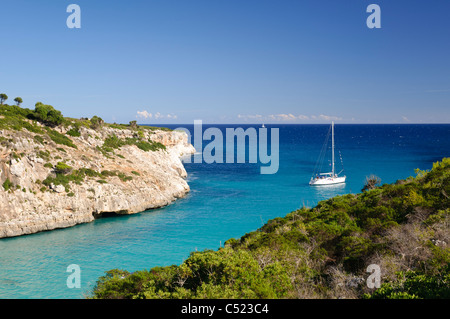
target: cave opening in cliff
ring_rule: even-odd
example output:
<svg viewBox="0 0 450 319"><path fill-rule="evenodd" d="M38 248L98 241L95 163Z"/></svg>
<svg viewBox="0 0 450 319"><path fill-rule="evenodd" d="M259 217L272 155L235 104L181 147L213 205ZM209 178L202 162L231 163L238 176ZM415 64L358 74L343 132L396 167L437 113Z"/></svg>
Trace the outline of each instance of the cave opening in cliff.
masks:
<svg viewBox="0 0 450 319"><path fill-rule="evenodd" d="M92 214L94 218L94 219L107 218L115 217L124 215L128 214L128 211L126 210L121 210L123 211L109 212L93 212Z"/></svg>

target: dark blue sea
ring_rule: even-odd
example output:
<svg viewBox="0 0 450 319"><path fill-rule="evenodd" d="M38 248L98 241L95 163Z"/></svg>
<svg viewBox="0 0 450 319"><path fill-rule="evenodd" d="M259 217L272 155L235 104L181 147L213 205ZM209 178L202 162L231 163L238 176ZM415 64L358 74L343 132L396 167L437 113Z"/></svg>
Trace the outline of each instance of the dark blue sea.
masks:
<svg viewBox="0 0 450 319"><path fill-rule="evenodd" d="M279 128L279 166L276 174L261 174L262 163L191 163L185 163L191 192L185 197L166 207L133 215L103 218L91 223L68 228L14 238L0 239L0 298L81 298L89 294L96 281L105 271L116 268L132 271L182 263L192 250L217 249L228 239L240 237L259 228L270 219L286 214L303 206L313 207L320 201L337 195L360 192L367 176L373 174L381 178L382 183L390 183L415 175L415 169L429 170L434 162L450 156L450 125L351 125L339 124L335 125L336 170L340 171L343 167L347 180L345 184L332 187L312 187L308 185L330 125L268 125L267 129ZM72 264L79 265L81 272L81 288L68 288L67 283L67 267ZM203 131L210 127L217 127L225 134L225 129L238 127L259 129L261 125L203 125ZM193 133L193 125L165 125L171 128L185 127ZM330 170L330 160L326 156L323 165L324 170ZM212 141L204 140L203 147ZM248 145L248 153L254 146ZM325 146L326 151L330 151L330 146Z"/></svg>

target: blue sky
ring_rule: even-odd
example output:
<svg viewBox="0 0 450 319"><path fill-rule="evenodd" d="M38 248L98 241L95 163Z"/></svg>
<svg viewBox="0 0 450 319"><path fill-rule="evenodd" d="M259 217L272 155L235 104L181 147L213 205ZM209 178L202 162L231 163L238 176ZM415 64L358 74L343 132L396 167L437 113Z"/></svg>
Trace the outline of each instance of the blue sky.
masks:
<svg viewBox="0 0 450 319"><path fill-rule="evenodd" d="M88 117L97 115L109 122L127 123L134 119L140 123L191 124L196 118L208 123L327 123L333 119L341 123L450 123L450 1L360 0L146 0L111 1L101 0L0 0L0 40L0 92L8 95L10 104L16 95L23 97L23 107L33 108L37 101L52 105L70 117ZM68 29L66 7L73 2L81 7L81 29ZM368 29L366 8L373 2L381 7L381 29Z"/></svg>

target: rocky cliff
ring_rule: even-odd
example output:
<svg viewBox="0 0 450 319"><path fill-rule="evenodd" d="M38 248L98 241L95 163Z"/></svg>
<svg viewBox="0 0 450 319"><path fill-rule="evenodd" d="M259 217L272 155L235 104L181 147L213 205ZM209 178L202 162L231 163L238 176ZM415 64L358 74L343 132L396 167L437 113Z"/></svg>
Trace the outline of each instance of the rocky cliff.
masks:
<svg viewBox="0 0 450 319"><path fill-rule="evenodd" d="M0 131L0 238L9 237L72 226L82 223L90 222L106 213L131 214L166 205L189 192L189 186L185 180L186 172L180 158L183 154L190 154L196 150L188 143L186 134L181 132L134 126L102 125L94 129L79 120L50 128L36 121L21 119L23 128L8 126L11 122L6 123Z"/></svg>

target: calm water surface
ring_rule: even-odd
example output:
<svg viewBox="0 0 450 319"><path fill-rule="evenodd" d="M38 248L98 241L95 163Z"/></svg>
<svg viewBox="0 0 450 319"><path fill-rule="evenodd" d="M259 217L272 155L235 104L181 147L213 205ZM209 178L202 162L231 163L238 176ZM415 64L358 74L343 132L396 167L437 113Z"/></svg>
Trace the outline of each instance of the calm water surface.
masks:
<svg viewBox="0 0 450 319"><path fill-rule="evenodd" d="M365 177L371 174L379 176L385 184L414 175L414 168L431 169L432 163L450 155L450 125L336 125L336 148L342 155L347 183L338 187L315 188L308 185L329 125L265 125L268 129L278 127L280 134L280 164L278 172L273 175L261 175L259 164L185 164L191 191L187 196L166 207L129 216L103 218L91 223L68 228L14 238L0 239L0 298L82 298L90 292L96 281L105 271L116 268L132 271L180 263L188 257L191 251L217 248L230 238L239 237L260 227L268 220L288 213L303 206L313 206L319 201L336 195L359 192L364 184ZM81 270L81 288L68 289L66 282L68 276L67 267L71 264L78 264ZM242 127L246 129L249 125L217 126L224 131L226 127ZM342 167L338 156L337 168ZM193 132L192 125L185 126Z"/></svg>

